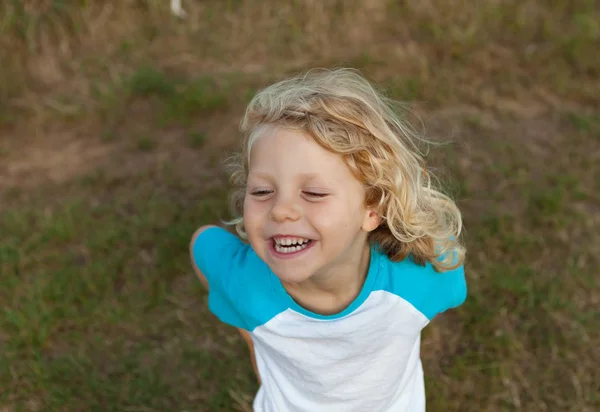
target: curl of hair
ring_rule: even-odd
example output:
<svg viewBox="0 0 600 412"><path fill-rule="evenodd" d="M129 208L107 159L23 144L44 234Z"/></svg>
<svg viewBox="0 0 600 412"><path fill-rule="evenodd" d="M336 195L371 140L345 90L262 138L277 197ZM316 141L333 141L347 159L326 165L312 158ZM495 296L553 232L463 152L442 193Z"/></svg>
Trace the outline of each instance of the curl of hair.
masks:
<svg viewBox="0 0 600 412"><path fill-rule="evenodd" d="M427 169L419 144L425 142L408 124L400 119L393 102L378 91L359 73L352 69L331 70L312 70L305 74L278 82L258 92L249 103L241 123L241 129L245 136L241 152L230 159L231 180L235 188L231 196L232 213L237 217L230 221L242 237L246 237L243 224L243 205L250 153L253 143L262 135L276 128L287 128L305 132L324 148L342 156L350 169L366 189L365 206L375 210L381 217L381 224L369 236L369 241L374 244L393 261L400 261L410 256L416 262L423 265L429 261L439 273L463 265L466 250L461 243L462 217L454 201L433 186L433 179Z"/></svg>

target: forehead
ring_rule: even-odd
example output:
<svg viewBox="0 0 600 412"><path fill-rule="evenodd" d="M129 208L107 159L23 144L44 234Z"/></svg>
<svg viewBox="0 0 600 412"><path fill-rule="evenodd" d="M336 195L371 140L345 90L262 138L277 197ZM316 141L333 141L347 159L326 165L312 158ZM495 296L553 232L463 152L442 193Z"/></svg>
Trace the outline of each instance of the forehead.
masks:
<svg viewBox="0 0 600 412"><path fill-rule="evenodd" d="M314 141L310 136L302 131L282 128L274 128L256 137L250 148L249 163L250 174L272 173L276 170L278 174L287 171L292 171L296 174L301 174L307 177L321 177L325 175L332 177L346 177L352 174L341 156L327 150Z"/></svg>

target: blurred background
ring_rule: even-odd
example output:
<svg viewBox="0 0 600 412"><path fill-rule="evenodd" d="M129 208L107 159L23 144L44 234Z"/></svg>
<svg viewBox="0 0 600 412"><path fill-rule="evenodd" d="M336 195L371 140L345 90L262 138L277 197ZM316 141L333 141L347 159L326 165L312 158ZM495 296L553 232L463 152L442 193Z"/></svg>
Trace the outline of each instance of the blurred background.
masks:
<svg viewBox="0 0 600 412"><path fill-rule="evenodd" d="M195 228L227 217L227 179L222 162L239 144L238 124L246 104L257 88L313 67L356 67L394 98L411 104L420 129L430 138L446 143L431 150L428 160L465 215L469 298L461 308L438 317L425 331L422 348L430 411L600 411L600 22L600 4L595 0L410 0L318 1L182 0L185 18L174 16L168 0L0 0L0 412L35 411L248 411L257 386L244 342L233 328L220 324L206 309L206 295L192 273L186 247Z"/></svg>

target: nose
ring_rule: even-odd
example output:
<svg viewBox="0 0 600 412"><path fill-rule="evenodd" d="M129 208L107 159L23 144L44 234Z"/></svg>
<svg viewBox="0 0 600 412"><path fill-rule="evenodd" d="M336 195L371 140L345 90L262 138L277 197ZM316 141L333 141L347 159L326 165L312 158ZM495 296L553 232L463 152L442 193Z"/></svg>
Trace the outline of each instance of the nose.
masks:
<svg viewBox="0 0 600 412"><path fill-rule="evenodd" d="M282 222L287 220L294 221L298 220L301 216L301 211L299 207L296 202L289 198L285 198L278 196L275 200L270 212L271 219L276 222Z"/></svg>

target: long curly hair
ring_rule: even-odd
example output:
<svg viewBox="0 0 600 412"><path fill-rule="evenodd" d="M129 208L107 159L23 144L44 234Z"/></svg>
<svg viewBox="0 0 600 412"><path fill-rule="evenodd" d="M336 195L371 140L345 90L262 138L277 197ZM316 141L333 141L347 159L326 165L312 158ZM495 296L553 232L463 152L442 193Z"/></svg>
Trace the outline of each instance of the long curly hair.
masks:
<svg viewBox="0 0 600 412"><path fill-rule="evenodd" d="M365 187L365 206L377 211L381 218L380 226L369 234L369 241L393 261L401 261L409 256L420 265L430 262L438 272L455 269L464 263L465 249L460 240L462 225L461 213L452 199L434 187L435 180L428 170L419 146L426 141L405 121L401 120L395 104L372 86L358 71L351 69L324 70L311 71L273 84L258 92L249 103L241 123L241 129L245 136L241 152L231 158L229 163L234 190L231 195L231 206L235 218L228 223L235 225L239 235L246 239L243 218L243 205L246 189L250 153L253 143L262 135L272 129L282 127L304 132L325 149L341 155L354 175Z"/></svg>

